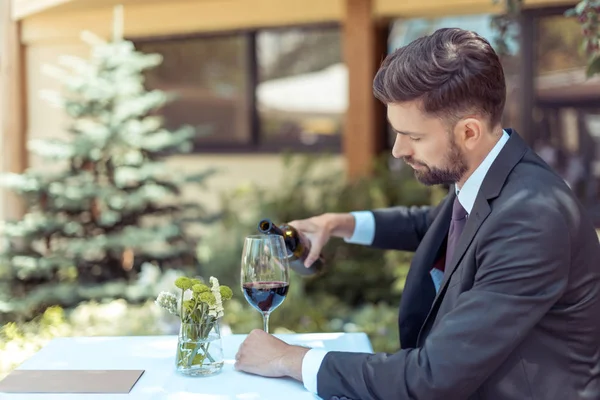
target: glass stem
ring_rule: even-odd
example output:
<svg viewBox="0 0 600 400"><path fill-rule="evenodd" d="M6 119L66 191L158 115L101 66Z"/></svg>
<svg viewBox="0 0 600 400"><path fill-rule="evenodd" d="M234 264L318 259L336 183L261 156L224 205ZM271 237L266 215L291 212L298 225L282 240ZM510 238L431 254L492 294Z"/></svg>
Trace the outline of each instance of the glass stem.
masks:
<svg viewBox="0 0 600 400"><path fill-rule="evenodd" d="M270 313L264 313L263 316L263 330L267 333L269 333L269 319Z"/></svg>

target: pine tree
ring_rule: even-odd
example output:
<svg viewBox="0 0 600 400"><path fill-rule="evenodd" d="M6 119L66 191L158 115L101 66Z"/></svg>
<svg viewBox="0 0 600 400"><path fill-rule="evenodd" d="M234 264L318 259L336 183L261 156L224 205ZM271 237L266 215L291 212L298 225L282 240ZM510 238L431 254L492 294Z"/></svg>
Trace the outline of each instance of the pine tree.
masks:
<svg viewBox="0 0 600 400"><path fill-rule="evenodd" d="M19 193L27 205L27 213L21 220L6 222L2 228L6 244L0 263L0 313L31 317L50 305L71 306L84 299L125 298L137 300L154 295L131 285L144 262L152 262L163 270L176 268L199 273L195 253L198 238L192 236L190 225L210 223L213 218L197 202L185 203L180 199L182 188L188 184L201 184L214 170L191 176L172 173L163 163L166 155L190 151L195 130L187 126L175 131L164 130L159 111L172 97L159 90L145 90L144 72L159 65L163 59L157 54L144 54L136 50L132 42L123 40L118 36L107 42L87 32L81 36L92 47L89 59L63 57L58 66L46 69L64 85L60 94L45 95L51 102L64 110L69 117L68 140L37 140L29 142L29 150L47 160L45 166L61 167L2 176L2 185Z"/></svg>

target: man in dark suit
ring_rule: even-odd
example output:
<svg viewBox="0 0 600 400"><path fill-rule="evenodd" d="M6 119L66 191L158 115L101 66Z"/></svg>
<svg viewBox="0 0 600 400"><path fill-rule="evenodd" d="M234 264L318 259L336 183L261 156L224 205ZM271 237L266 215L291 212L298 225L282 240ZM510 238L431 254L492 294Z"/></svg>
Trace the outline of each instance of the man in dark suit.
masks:
<svg viewBox="0 0 600 400"><path fill-rule="evenodd" d="M500 61L488 42L475 33L456 29L443 29L395 51L384 62L374 80L374 94L387 105L388 120L397 133L393 155L406 161L423 184L451 184L451 191L438 207L410 208L403 207L346 214L326 214L291 223L310 236L314 247L308 265L332 235L379 248L415 251L400 305L399 324L402 349L393 354L369 354L325 351L288 345L261 330L252 331L236 355L236 369L265 376L290 376L303 382L306 388L324 398L379 399L600 400L600 245L590 219L565 183L524 142L514 130L501 128L500 122L505 103L505 81Z"/></svg>

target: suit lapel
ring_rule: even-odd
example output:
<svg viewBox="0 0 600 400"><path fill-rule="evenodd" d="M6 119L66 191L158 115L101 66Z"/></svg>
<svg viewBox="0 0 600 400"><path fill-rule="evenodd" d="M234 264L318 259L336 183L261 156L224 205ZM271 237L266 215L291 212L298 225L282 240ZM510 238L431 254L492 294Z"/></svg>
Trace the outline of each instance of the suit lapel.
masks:
<svg viewBox="0 0 600 400"><path fill-rule="evenodd" d="M420 342L420 336L429 320L436 314L439 303L445 294L448 283L481 226L491 212L490 201L497 197L500 193L510 173L522 158L526 152L528 148L518 134L513 129L507 129L510 138L496 158L490 168L481 186L476 198L475 203L468 218L467 222L455 249L453 257L444 274L444 278L436 295L433 304L420 332L418 342ZM450 216L445 217L450 219Z"/></svg>
<svg viewBox="0 0 600 400"><path fill-rule="evenodd" d="M449 229L453 203L456 196L454 192L454 187L450 187L450 193L445 200L445 204L443 204L437 217L432 223L428 230L419 247L422 251L422 259L418 260L418 266L414 265L422 272L428 275L436 260L437 253L446 238Z"/></svg>
<svg viewBox="0 0 600 400"><path fill-rule="evenodd" d="M411 348L416 346L418 334L430 310L436 295L430 272L443 245L448 232L453 201L455 197L454 191L452 187L451 192L440 206L440 211L429 228L413 258L407 277L399 309L398 321L401 347L406 348Z"/></svg>

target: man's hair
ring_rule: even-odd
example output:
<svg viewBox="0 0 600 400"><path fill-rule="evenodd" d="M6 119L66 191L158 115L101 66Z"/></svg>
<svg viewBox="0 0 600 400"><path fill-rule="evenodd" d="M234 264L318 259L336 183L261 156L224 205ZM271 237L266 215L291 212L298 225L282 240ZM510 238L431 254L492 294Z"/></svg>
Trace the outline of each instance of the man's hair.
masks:
<svg viewBox="0 0 600 400"><path fill-rule="evenodd" d="M476 113L488 118L491 127L501 122L506 96L506 90L504 72L498 56L488 41L474 32L453 28L442 28L430 35L422 37L388 55L374 78L373 89L375 97L386 104L418 100L423 112L442 118L453 125L468 113Z"/></svg>

